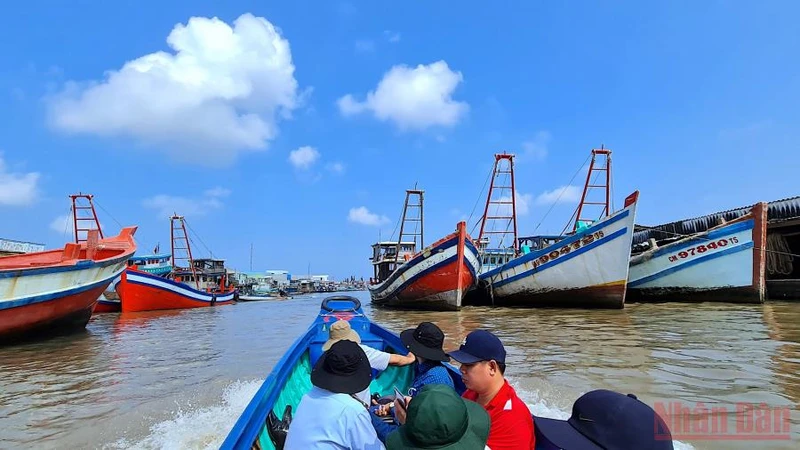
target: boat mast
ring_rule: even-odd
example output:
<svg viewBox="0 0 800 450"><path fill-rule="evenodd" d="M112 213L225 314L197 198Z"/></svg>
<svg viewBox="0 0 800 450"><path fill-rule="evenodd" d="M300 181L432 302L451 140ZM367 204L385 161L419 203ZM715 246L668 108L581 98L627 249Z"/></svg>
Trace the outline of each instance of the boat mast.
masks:
<svg viewBox="0 0 800 450"><path fill-rule="evenodd" d="M591 154L591 162L584 187L580 202L575 215L576 219L573 225L572 233L576 232L579 224L582 221L594 222L593 221L610 215L610 206L611 162L611 149L605 149L602 144L600 149L592 149ZM583 218L581 215L584 210L584 205L589 205L602 206L603 208L598 218ZM590 189L602 189L604 193L604 201L587 201L588 194ZM601 178L601 184L591 184L597 181L597 175L594 182L591 179L593 172L598 172ZM596 168L598 155L605 158L605 165ZM602 178L602 172L605 172L604 184Z"/></svg>
<svg viewBox="0 0 800 450"><path fill-rule="evenodd" d="M501 244L506 235L513 233L513 248L516 256L519 252L517 228L514 171L513 154L504 153L495 155L495 161L483 217L478 238L479 246L483 241L484 235L493 234L498 234L502 235L500 240ZM509 185L498 184L498 178L505 176L506 180L510 179ZM498 221L506 227L501 230L495 230L494 225ZM489 205L498 205L493 215L489 215ZM493 220L493 227L487 230L486 223ZM498 189L499 195L493 199L493 191ZM509 204L511 216L503 214L508 210ZM513 231L509 230L513 225ZM509 181L499 181L501 183Z"/></svg>
<svg viewBox="0 0 800 450"><path fill-rule="evenodd" d="M415 251L421 251L424 247L423 209L424 197L424 190L411 189L406 191L406 195L400 228L400 232L396 248L395 257L395 262L399 258L401 245L404 235L413 236L415 245L417 245L417 236L419 236L419 250L415 249ZM406 222L419 222L419 233L416 232L417 227L414 228L414 232L404 232ZM409 208L416 208L418 212L416 216L409 216L408 213ZM410 203L412 195L416 197L418 203Z"/></svg>
<svg viewBox="0 0 800 450"><path fill-rule="evenodd" d="M97 230L101 239L104 237L102 231L94 206L92 194L84 194L80 192L76 194L69 195L72 203L72 213L74 237L75 243L87 242L89 231ZM87 211L90 213L81 215L78 211ZM80 232L86 232L86 238L81 237ZM85 227L80 224L88 222ZM78 201L85 200L85 202Z"/></svg>
<svg viewBox="0 0 800 450"><path fill-rule="evenodd" d="M187 232L186 233L185 221L184 217L173 214L170 219L171 227L171 244L172 262L174 268L179 268L178 260L186 260L191 271L197 289L200 290L199 281L196 272L194 264ZM178 251L184 250L187 256L179 256Z"/></svg>

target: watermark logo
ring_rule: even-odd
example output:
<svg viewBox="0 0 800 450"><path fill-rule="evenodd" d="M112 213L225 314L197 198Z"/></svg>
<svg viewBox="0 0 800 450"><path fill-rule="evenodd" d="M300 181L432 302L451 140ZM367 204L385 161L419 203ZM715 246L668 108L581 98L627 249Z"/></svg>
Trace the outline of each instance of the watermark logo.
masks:
<svg viewBox="0 0 800 450"><path fill-rule="evenodd" d="M665 433L660 423L655 424L656 439L672 439L685 441L702 440L733 440L752 441L791 440L790 421L790 408L786 406L771 406L764 403L737 403L733 405L717 405L709 406L701 402L691 403L675 401L676 402L656 402L653 409L664 421L669 429L669 434Z"/></svg>

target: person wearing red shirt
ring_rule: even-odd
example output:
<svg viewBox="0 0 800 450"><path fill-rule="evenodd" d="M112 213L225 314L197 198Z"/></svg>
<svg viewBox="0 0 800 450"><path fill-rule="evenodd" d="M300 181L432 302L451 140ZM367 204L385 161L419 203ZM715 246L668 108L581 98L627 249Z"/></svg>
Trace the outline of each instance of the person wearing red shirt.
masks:
<svg viewBox="0 0 800 450"><path fill-rule="evenodd" d="M517 395L515 391L504 377L506 352L500 339L487 330L475 330L470 333L457 351L452 352L447 355L461 364L460 372L467 389L461 397L474 401L483 406L490 416L491 424L487 447L493 450L533 450L535 446L534 422L528 407Z"/></svg>

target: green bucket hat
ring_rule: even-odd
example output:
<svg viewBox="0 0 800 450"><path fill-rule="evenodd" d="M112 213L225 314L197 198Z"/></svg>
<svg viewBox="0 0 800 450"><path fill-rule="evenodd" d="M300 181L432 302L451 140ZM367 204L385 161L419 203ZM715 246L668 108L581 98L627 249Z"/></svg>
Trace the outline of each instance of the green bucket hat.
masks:
<svg viewBox="0 0 800 450"><path fill-rule="evenodd" d="M386 445L387 450L406 449L469 449L484 450L488 438L491 420L484 408L474 402L461 398L451 387L440 384L431 384L424 387L409 404L406 423L387 436Z"/></svg>

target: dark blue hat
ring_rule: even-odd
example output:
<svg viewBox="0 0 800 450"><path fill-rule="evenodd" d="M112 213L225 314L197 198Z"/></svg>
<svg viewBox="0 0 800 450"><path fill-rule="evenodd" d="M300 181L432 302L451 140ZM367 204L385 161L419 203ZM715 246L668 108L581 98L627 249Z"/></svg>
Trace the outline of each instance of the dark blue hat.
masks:
<svg viewBox="0 0 800 450"><path fill-rule="evenodd" d="M563 450L610 450L614 449L661 450L673 449L671 434L665 422L651 407L640 401L632 394L626 395L607 390L594 390L583 395L574 403L571 417L566 421L536 417L535 421L536 433Z"/></svg>
<svg viewBox="0 0 800 450"><path fill-rule="evenodd" d="M474 330L468 334L466 338L458 350L447 354L452 358L460 363L467 364L477 363L475 362L493 360L499 363L505 363L506 351L500 339L490 332L485 330Z"/></svg>

